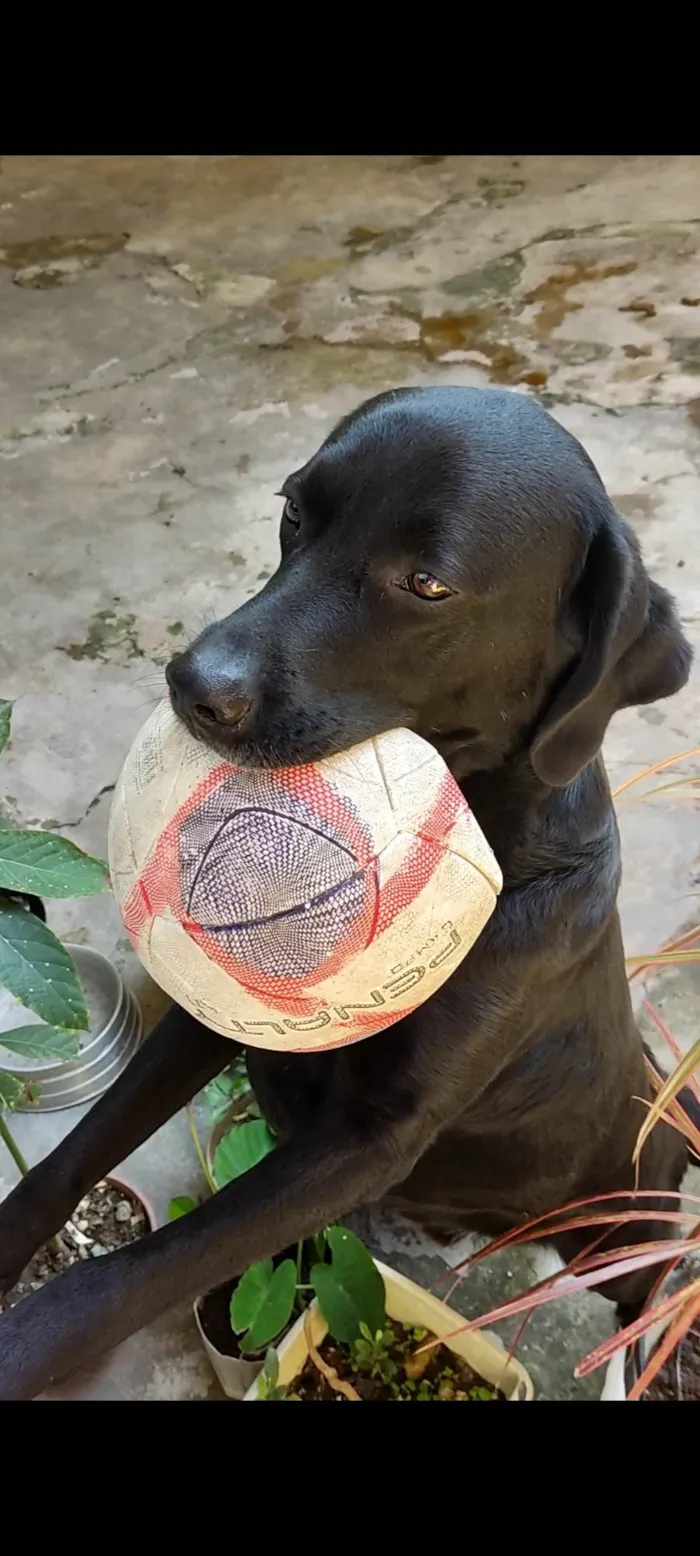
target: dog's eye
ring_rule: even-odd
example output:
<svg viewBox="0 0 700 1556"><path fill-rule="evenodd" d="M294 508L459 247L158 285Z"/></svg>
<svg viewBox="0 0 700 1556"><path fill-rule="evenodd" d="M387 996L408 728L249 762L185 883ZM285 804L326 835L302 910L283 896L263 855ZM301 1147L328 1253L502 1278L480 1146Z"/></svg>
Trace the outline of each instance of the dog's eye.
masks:
<svg viewBox="0 0 700 1556"><path fill-rule="evenodd" d="M433 601L444 599L452 594L451 590L435 576L425 572L419 572L409 575L401 581L399 586L424 600Z"/></svg>
<svg viewBox="0 0 700 1556"><path fill-rule="evenodd" d="M291 499L287 498L285 502L283 513L283 518L296 529L299 530L301 519L300 510L297 504Z"/></svg>

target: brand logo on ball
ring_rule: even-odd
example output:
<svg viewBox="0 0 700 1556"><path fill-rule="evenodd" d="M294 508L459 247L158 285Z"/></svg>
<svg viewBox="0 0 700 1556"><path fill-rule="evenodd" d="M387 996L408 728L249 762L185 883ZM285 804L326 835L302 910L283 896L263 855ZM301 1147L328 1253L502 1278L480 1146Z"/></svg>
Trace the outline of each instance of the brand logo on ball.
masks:
<svg viewBox="0 0 700 1556"><path fill-rule="evenodd" d="M432 936L432 944L443 938L442 948L425 964L402 969L398 966L392 969L393 977L380 988L371 990L369 1000L361 1003L336 1004L328 1009L318 1007L312 1015L298 1021L283 1016L282 1022L271 1020L267 1021L247 1022L231 1018L227 1025L231 1036L260 1037L267 1031L283 1037L286 1032L314 1032L330 1026L334 1017L340 1022L349 1022L360 1013L374 1011L373 1029L386 1027L409 1013L420 1000L419 994L408 1007L377 1017L377 1012L392 999L403 998L415 990L429 972L456 957L463 940L449 920L440 926L440 935ZM201 999L194 999L193 1004L204 1022L221 1020L221 1013ZM424 954L424 948L417 954Z"/></svg>

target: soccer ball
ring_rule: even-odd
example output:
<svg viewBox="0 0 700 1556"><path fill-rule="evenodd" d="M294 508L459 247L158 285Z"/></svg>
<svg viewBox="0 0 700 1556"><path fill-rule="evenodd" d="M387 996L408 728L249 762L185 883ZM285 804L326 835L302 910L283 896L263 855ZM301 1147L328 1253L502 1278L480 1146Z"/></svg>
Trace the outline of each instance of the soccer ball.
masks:
<svg viewBox="0 0 700 1556"><path fill-rule="evenodd" d="M285 1051L320 1051L355 1041L392 1025L429 997L452 974L489 920L502 885L501 871L464 798L439 755L417 735L401 729L373 738L338 756L315 764L274 771L236 767L191 737L166 700L160 703L135 740L116 787L109 828L109 860L114 891L135 952L159 986L207 1026L244 1044Z"/></svg>

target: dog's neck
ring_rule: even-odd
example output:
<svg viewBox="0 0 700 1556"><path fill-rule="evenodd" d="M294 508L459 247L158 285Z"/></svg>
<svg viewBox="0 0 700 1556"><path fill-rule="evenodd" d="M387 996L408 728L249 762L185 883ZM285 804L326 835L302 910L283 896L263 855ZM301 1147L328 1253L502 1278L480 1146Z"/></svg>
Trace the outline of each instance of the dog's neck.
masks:
<svg viewBox="0 0 700 1556"><path fill-rule="evenodd" d="M591 763L565 788L551 788L537 779L524 752L487 771L472 771L460 777L458 761L449 764L478 822L496 854L507 886L514 886L566 865L585 846L604 835L609 837L611 847L617 848L617 829L607 776L601 757Z"/></svg>

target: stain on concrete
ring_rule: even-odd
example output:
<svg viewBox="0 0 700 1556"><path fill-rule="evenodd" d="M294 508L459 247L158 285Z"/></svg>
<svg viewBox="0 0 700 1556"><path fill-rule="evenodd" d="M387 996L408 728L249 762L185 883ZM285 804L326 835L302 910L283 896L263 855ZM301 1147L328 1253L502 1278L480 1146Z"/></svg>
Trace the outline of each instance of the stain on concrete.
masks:
<svg viewBox="0 0 700 1556"><path fill-rule="evenodd" d="M613 494L612 499L617 509L623 516L633 519L641 520L653 518L658 508L658 500L652 492L641 492L637 493Z"/></svg>
<svg viewBox="0 0 700 1556"><path fill-rule="evenodd" d="M652 318L656 317L656 309L653 303L645 299L641 298L634 300L628 304L619 306L618 311L622 313L629 313L641 315L645 318Z"/></svg>
<svg viewBox="0 0 700 1556"><path fill-rule="evenodd" d="M418 229L423 224L422 220L414 224L384 227L377 227L358 225L351 227L342 242L343 246L351 251L351 257L358 258L373 255L380 255L394 247L400 246L412 238Z"/></svg>
<svg viewBox="0 0 700 1556"><path fill-rule="evenodd" d="M182 634L184 630L184 627L182 622L178 620L167 625L166 630L169 635L174 637Z"/></svg>
<svg viewBox="0 0 700 1556"><path fill-rule="evenodd" d="M471 205L497 206L521 194L525 187L525 181L521 179L502 181L484 176L477 179L479 194L470 200Z"/></svg>
<svg viewBox="0 0 700 1556"><path fill-rule="evenodd" d="M700 337L694 338L670 338L669 347L672 360L678 364L684 372L691 374L700 374Z"/></svg>
<svg viewBox="0 0 700 1556"><path fill-rule="evenodd" d="M504 254L480 267L455 276L443 282L442 290L449 295L456 295L465 300L486 300L493 296L505 296L513 290L522 276L525 262L523 250L517 249Z"/></svg>
<svg viewBox="0 0 700 1556"><path fill-rule="evenodd" d="M589 225L578 227L563 226L547 229L536 241L540 243L564 241L584 237L605 234L608 224L604 223L595 223Z"/></svg>
<svg viewBox="0 0 700 1556"><path fill-rule="evenodd" d="M0 246L0 262L14 271L13 281L20 286L40 289L53 287L75 279L80 272L97 267L107 256L123 249L129 239L129 233L98 233L83 235L67 235L55 234L31 240L15 242Z"/></svg>
<svg viewBox="0 0 700 1556"><path fill-rule="evenodd" d="M236 471L241 474L245 474L249 471L251 461L250 454L243 452L236 458L235 465Z"/></svg>
<svg viewBox="0 0 700 1556"><path fill-rule="evenodd" d="M419 329L418 342L405 342L407 349L418 349L430 361L475 361L477 365L484 365L492 381L500 385L512 385L526 381L541 386L547 382L547 374L534 367L518 347L502 338L508 320L499 305L486 306L481 309L427 316L394 305L392 311L415 322Z"/></svg>
<svg viewBox="0 0 700 1556"><path fill-rule="evenodd" d="M228 552L228 559L234 567L242 567L246 565L246 557L239 551L233 550Z"/></svg>
<svg viewBox="0 0 700 1556"><path fill-rule="evenodd" d="M284 285L300 285L314 282L324 277L331 276L341 269L346 262L343 258L330 256L302 256L289 261L283 266L278 274L278 280Z"/></svg>
<svg viewBox="0 0 700 1556"><path fill-rule="evenodd" d="M637 267L637 262L631 260L622 264L588 265L579 261L565 262L560 271L552 274L525 295L524 304L540 304L532 323L532 332L539 340L548 340L551 335L563 322L568 313L582 310L584 303L569 296L570 290L583 284L631 274Z"/></svg>
<svg viewBox="0 0 700 1556"><path fill-rule="evenodd" d="M693 427L700 431L700 398L694 398L687 403L686 410L686 414L687 418Z"/></svg>
<svg viewBox="0 0 700 1556"><path fill-rule="evenodd" d="M136 629L136 617L133 613L118 614L112 609L97 611L89 622L85 641L58 646L60 651L77 661L88 659L107 662L114 653L124 652L129 659L145 657L139 644Z"/></svg>

